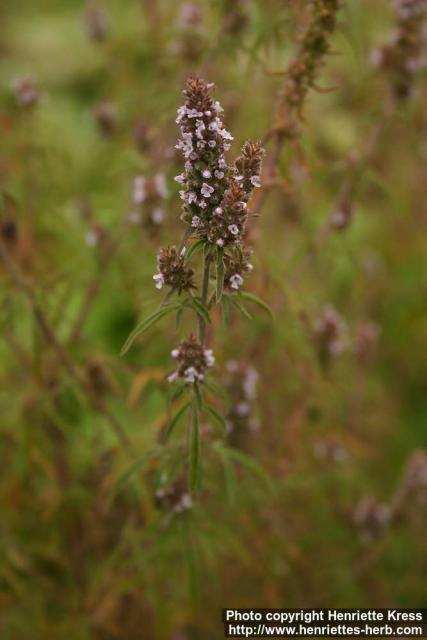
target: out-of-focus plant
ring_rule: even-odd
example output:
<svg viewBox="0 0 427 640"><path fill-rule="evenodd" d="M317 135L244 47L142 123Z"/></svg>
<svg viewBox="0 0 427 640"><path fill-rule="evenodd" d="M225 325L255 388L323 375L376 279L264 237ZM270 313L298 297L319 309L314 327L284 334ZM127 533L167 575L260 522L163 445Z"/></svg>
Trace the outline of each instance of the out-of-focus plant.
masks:
<svg viewBox="0 0 427 640"><path fill-rule="evenodd" d="M383 537L391 526L396 526L409 518L412 508L425 507L427 496L427 455L424 450L416 449L412 453L406 463L401 480L389 501L385 502L371 495L363 496L356 505L353 514L353 523L359 531L362 541L366 543L371 543L377 538Z"/></svg>
<svg viewBox="0 0 427 640"><path fill-rule="evenodd" d="M94 0L78 4L59 0L54 3L1 3L0 273L2 324L0 355L2 560L0 571L1 629L5 637L140 638L162 640L216 637L217 611L226 599L244 607L254 595L263 606L364 606L376 598L402 606L420 604L424 592L426 499L425 288L425 131L424 2L386 0L347 0L331 19L332 2L310 0L113 2ZM242 142L247 131L270 147L261 185L246 204L259 215L265 194L278 187L262 225L246 226L244 243L256 244L256 269L247 285L270 301L277 320L271 327L261 313L242 323L250 253L239 241L240 250L211 224L215 191L224 199L235 166L227 161L224 179L188 173L174 144L175 88L192 70L217 80L232 133ZM118 359L118 347L137 323L137 304L154 305L169 291L157 311L166 318L143 335L128 358ZM188 488L191 444L202 447L202 492ZM287 135L275 156L280 129L275 131L279 87L288 117ZM182 246L175 239L158 253L157 292L151 279L155 249L180 235L180 225L190 232ZM220 237L228 240L222 248L224 273L221 301L217 303L217 262ZM182 121L198 144L197 129L212 122L186 113ZM386 63L370 64L370 53L388 34ZM206 306L202 304L204 252L211 257ZM172 211L179 187L183 191L185 224ZM290 60L276 80L263 70L281 65ZM168 184L174 174L183 172L180 187ZM191 432L194 407L199 429ZM168 371L172 346L176 365ZM204 318L204 341L198 336Z"/></svg>
<svg viewBox="0 0 427 640"><path fill-rule="evenodd" d="M427 41L426 31L427 9L427 2L423 0L395 0L396 20L395 28L391 34L388 43L374 50L372 54L372 61L374 65L384 70L389 76L394 97L398 102L403 101L410 97L414 89L414 81L418 73L427 67L426 45Z"/></svg>
<svg viewBox="0 0 427 640"><path fill-rule="evenodd" d="M287 141L295 141L299 134L299 124L303 119L303 109L306 96L310 89L318 91L322 91L317 84L317 76L326 56L330 50L330 39L336 27L338 10L341 4L340 0L314 0L310 3L311 17L310 23L301 36L298 51L284 72L277 73L284 76L284 81L278 93L273 124L264 141L272 144L272 149L265 170L264 187L258 199L257 204L259 208L264 205L268 192L268 188L276 183L276 174L284 146Z"/></svg>

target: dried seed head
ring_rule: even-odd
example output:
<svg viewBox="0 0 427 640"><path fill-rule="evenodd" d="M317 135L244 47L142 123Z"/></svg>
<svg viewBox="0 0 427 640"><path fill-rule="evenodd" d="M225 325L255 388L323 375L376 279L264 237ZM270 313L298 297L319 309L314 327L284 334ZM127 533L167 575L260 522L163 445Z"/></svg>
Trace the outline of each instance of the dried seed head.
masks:
<svg viewBox="0 0 427 640"><path fill-rule="evenodd" d="M185 266L185 259L183 254L178 254L176 247L165 247L161 248L157 258L158 273L152 277L156 282L156 288L161 288L165 285L170 287L179 294L183 291L195 288L193 279L194 271Z"/></svg>
<svg viewBox="0 0 427 640"><path fill-rule="evenodd" d="M214 365L214 357L211 349L207 349L200 343L192 333L187 340L181 342L178 348L173 350L171 355L176 360L178 365L176 371L169 377L169 381L173 382L178 378L182 378L186 384L191 384L204 380L206 369Z"/></svg>

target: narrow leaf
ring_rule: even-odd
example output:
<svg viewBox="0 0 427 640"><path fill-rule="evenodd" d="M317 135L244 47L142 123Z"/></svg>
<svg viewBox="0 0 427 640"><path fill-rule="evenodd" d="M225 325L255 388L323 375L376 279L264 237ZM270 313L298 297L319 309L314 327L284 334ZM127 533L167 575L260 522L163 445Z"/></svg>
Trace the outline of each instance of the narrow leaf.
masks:
<svg viewBox="0 0 427 640"><path fill-rule="evenodd" d="M201 301L199 298L193 298L192 300L192 304L198 315L206 322L210 323L211 321L209 312L206 307Z"/></svg>
<svg viewBox="0 0 427 640"><path fill-rule="evenodd" d="M235 502L236 492L236 480L232 461L226 455L222 455L221 460L223 465L225 485L226 492L228 499L231 503Z"/></svg>
<svg viewBox="0 0 427 640"><path fill-rule="evenodd" d="M113 494L115 494L121 490L125 484L127 484L134 474L138 472L149 460L159 454L160 449L158 447L154 447L146 452L144 455L139 458L119 477L114 486L112 490Z"/></svg>
<svg viewBox="0 0 427 640"><path fill-rule="evenodd" d="M177 311L175 323L177 331L180 328L184 307L182 307Z"/></svg>
<svg viewBox="0 0 427 640"><path fill-rule="evenodd" d="M236 296L231 296L230 299L231 301L234 305L247 319L252 320L253 320L253 317L240 301L238 300Z"/></svg>
<svg viewBox="0 0 427 640"><path fill-rule="evenodd" d="M203 382L203 386L207 388L211 393L221 398L225 398L227 395L226 391L223 386L218 384L211 381L208 383L205 379Z"/></svg>
<svg viewBox="0 0 427 640"><path fill-rule="evenodd" d="M228 296L224 294L223 295L221 302L222 315L225 326L229 324L229 303Z"/></svg>
<svg viewBox="0 0 427 640"><path fill-rule="evenodd" d="M190 486L192 490L195 490L198 486L200 474L200 431L199 418L197 408L193 406L191 421L190 446Z"/></svg>
<svg viewBox="0 0 427 640"><path fill-rule="evenodd" d="M188 571L189 585L189 589L193 608L195 609L199 606L200 590L200 570L197 557L197 549L195 545L195 541L192 527L189 518L185 518L182 529L184 547L185 551L184 556Z"/></svg>
<svg viewBox="0 0 427 640"><path fill-rule="evenodd" d="M200 389L198 384L196 382L194 385L194 391L197 403L199 410L202 410L203 406L203 401Z"/></svg>
<svg viewBox="0 0 427 640"><path fill-rule="evenodd" d="M168 425L166 433L166 439L168 439L171 435L174 429L178 423L179 421L187 410L191 403L191 401L189 401L183 405L177 412L171 420Z"/></svg>
<svg viewBox="0 0 427 640"><path fill-rule="evenodd" d="M207 412L211 414L216 421L220 424L222 428L226 431L226 422L223 416L219 413L212 407L206 404L204 408L208 411Z"/></svg>
<svg viewBox="0 0 427 640"><path fill-rule="evenodd" d="M229 457L242 466L246 468L254 474L266 484L270 489L272 487L272 483L271 479L269 475L257 461L251 457L235 449L231 448L224 448Z"/></svg>
<svg viewBox="0 0 427 640"><path fill-rule="evenodd" d="M246 292L240 292L238 297L242 297L244 299L257 305L267 312L273 320L274 316L274 315L272 310L268 304L253 294Z"/></svg>
<svg viewBox="0 0 427 640"><path fill-rule="evenodd" d="M120 352L121 357L126 354L132 345L135 339L142 333L158 322L162 318L169 313L180 307L180 305L175 304L157 311L152 314L145 319L141 321L131 333L125 342Z"/></svg>
<svg viewBox="0 0 427 640"><path fill-rule="evenodd" d="M170 395L168 400L170 404L175 400L177 400L184 392L188 390L188 386L186 383L176 384L175 388L172 388Z"/></svg>
<svg viewBox="0 0 427 640"><path fill-rule="evenodd" d="M188 250L185 255L186 262L188 262L192 256L193 256L198 252L203 249L205 243L205 239L200 239L191 246Z"/></svg>
<svg viewBox="0 0 427 640"><path fill-rule="evenodd" d="M223 291L224 279L224 270L223 253L223 249L217 248L216 275L216 300L218 303L221 299Z"/></svg>

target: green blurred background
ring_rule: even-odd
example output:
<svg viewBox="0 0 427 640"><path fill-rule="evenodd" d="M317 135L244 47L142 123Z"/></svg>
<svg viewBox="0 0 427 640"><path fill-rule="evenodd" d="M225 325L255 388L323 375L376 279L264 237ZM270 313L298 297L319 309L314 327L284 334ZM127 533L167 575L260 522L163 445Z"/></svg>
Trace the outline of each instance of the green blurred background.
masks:
<svg viewBox="0 0 427 640"><path fill-rule="evenodd" d="M222 638L221 607L426 606L427 420L427 250L425 71L415 74L410 98L395 102L389 74L373 65L374 53L391 35L397 18L389 0L347 0L340 11L337 30L317 83L329 92L310 91L298 139L286 145L279 167L281 177L256 223L252 238L255 270L246 286L273 307L274 320L253 308L253 319L234 314L227 326L216 316L212 333L218 376L227 390L226 400L213 400L227 417L227 434L214 424L203 425L203 490L189 509L176 508L186 491L180 480L184 425L165 446L162 435L171 413L166 375L171 371L170 351L181 335L167 318L142 337L125 357L118 356L121 346L139 318L160 304L152 279L159 245L178 242L182 229L175 176L183 163L173 148L178 134L175 117L186 75L195 72L216 83L216 96L225 108L224 122L235 138L233 153L246 138L262 139L269 130L283 76L270 73L285 69L310 18L308 0L218 0L193 2L116 0L88 4L75 0L6 1L0 4L0 226L3 246L35 296L32 302L0 261L1 340L0 561L0 635L2 640L194 640ZM35 321L34 308L41 309L66 353L66 367ZM145 176L148 197L141 206L132 201L132 180ZM118 421L126 433L131 451L120 446L114 426Z"/></svg>

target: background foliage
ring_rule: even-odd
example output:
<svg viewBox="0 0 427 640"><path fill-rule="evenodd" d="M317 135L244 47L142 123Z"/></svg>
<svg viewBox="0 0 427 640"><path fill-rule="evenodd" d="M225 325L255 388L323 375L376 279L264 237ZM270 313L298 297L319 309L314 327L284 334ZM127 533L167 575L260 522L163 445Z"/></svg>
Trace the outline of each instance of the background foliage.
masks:
<svg viewBox="0 0 427 640"><path fill-rule="evenodd" d="M0 168L2 257L0 264L1 325L0 582L0 634L6 640L166 639L221 638L220 606L422 606L426 601L426 359L426 157L425 76L421 69L406 100L396 100L391 75L372 64L372 53L387 40L397 18L388 0L346 0L317 84L334 91L309 91L296 138L286 144L252 237L255 269L248 288L267 301L274 311L274 321L255 308L252 320L232 312L228 325L215 315L211 336L226 397L212 399L218 412L227 415L227 434L214 416L202 426L203 486L190 509L175 509L186 490L179 477L186 423L178 423L166 446L163 433L179 404L169 402L170 351L178 338L171 323L163 320L140 338L122 359L119 350L139 318L155 309L160 301L152 282L158 245L177 242L182 229L175 177L182 163L175 151L175 114L186 75L195 71L214 82L237 147L245 138L263 139L272 126L277 94L285 78L270 71L285 70L309 21L309 1L255 0L184 3L108 0L102 5L86 5L76 0L19 0L0 5ZM137 209L132 201L132 179L141 174L154 183L149 199ZM23 76L34 80L37 105L21 106ZM258 373L257 394L247 398L241 382L253 368ZM326 305L339 345L322 329Z"/></svg>

